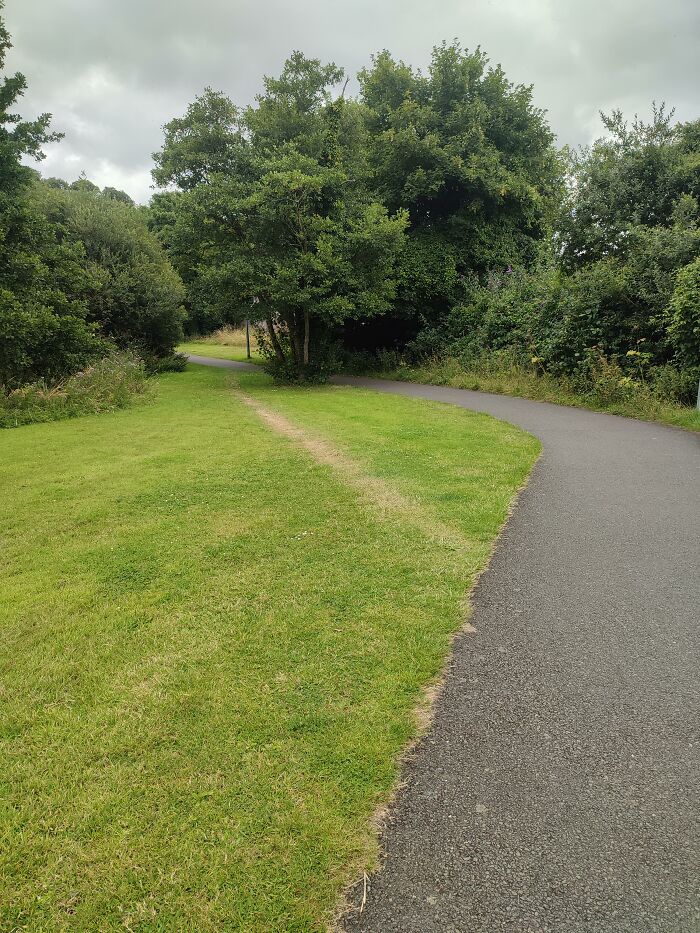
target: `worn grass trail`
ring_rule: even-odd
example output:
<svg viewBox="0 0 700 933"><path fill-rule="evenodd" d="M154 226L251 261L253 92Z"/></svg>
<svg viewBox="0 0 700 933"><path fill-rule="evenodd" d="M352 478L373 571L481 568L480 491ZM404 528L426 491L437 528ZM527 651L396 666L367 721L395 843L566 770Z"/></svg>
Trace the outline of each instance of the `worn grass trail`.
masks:
<svg viewBox="0 0 700 933"><path fill-rule="evenodd" d="M0 630L3 648L0 664L0 830L0 926L6 930L293 930L324 928L345 884L376 857L371 815L388 798L397 777L397 757L416 732L415 711L426 685L438 674L462 615L463 598L537 453L538 443L522 432L484 417L425 403L335 388L309 392L274 391L258 374L240 376L245 391L299 426L313 431L440 524L449 525L466 545L437 539L401 513L374 509L356 486L291 438L277 433L232 392L230 372L198 368L160 379L156 401L133 410L17 429L0 436Z"/></svg>

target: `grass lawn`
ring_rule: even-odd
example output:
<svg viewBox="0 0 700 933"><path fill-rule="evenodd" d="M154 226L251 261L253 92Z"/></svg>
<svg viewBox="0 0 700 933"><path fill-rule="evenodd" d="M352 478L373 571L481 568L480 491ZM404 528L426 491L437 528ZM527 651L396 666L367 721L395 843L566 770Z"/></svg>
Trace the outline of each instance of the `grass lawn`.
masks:
<svg viewBox="0 0 700 933"><path fill-rule="evenodd" d="M322 930L333 914L344 885L377 857L371 814L392 792L400 752L417 732L415 712L427 684L440 673L453 634L463 620L463 596L486 559L512 498L538 455L538 442L512 426L447 406L349 389L279 390L260 375L194 367L159 378L155 400L130 410L14 429L0 434L0 624L1 628L0 923L3 930L252 931ZM240 395L240 391L339 450L339 464L354 463L354 484L337 467L272 428ZM362 494L364 471L378 490L392 490L413 512Z"/></svg>
<svg viewBox="0 0 700 933"><path fill-rule="evenodd" d="M244 362L247 361L245 333L244 329L237 329L225 326L215 333L207 337L193 339L180 345L177 349L181 352ZM251 348L251 362L258 363L262 362L262 358L258 350L254 334L252 330L250 334Z"/></svg>

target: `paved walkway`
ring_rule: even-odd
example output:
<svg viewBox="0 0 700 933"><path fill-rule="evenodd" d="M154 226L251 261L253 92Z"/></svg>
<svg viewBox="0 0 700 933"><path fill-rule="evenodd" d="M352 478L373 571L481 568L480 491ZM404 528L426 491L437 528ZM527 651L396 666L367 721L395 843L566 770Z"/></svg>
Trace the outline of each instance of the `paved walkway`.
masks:
<svg viewBox="0 0 700 933"><path fill-rule="evenodd" d="M622 933L692 933L700 924L700 437L673 428L502 396L379 380L346 378L343 383L445 402L489 413L519 425L540 437L545 449L473 597L476 634L459 637L432 728L404 773L407 782L381 840L385 856L382 870L370 879L364 910L349 916L345 928L376 933L446 931L465 933ZM351 897L357 907L363 897L362 885Z"/></svg>
<svg viewBox="0 0 700 933"><path fill-rule="evenodd" d="M487 933L525 931L628 933L700 931L700 437L671 428L530 401L443 388L361 379L351 384L446 402L489 413L517 424L542 438L543 454L475 594L472 621L479 634L460 638L433 727L407 771L407 782L382 841L386 856L382 871L371 879L365 910L347 923L347 930Z"/></svg>

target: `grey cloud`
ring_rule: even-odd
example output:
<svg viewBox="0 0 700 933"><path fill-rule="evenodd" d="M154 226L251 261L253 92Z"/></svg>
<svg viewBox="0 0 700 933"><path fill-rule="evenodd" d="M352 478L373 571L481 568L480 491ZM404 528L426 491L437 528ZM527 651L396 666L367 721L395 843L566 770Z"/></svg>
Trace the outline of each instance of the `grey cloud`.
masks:
<svg viewBox="0 0 700 933"><path fill-rule="evenodd" d="M7 0L5 16L15 44L7 65L25 72L30 86L22 110L28 116L48 109L67 139L51 148L41 171L73 178L82 170L99 183L121 186L141 201L149 197L151 152L160 146L162 124L183 110L207 83L226 92L238 103L247 104L261 88L263 73L276 74L292 49L339 63L353 76L382 47L416 66L426 67L433 44L455 37L471 49L480 44L494 63L499 61L512 81L534 85L535 102L545 109L561 144L587 144L601 129L597 111L620 107L628 114L648 115L652 98L675 106L679 120L698 117L700 6L693 0L456 0L296 0L55 0Z"/></svg>

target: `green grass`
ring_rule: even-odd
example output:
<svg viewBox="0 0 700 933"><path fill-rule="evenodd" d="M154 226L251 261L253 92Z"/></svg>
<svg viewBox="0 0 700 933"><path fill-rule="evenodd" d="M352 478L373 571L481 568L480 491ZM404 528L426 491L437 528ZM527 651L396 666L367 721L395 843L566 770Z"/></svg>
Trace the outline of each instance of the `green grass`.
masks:
<svg viewBox="0 0 700 933"><path fill-rule="evenodd" d="M401 366L371 375L384 378L461 388L526 398L593 410L644 420L655 421L700 432L700 412L696 408L658 399L650 391L630 389L626 394L610 384L602 385L599 390L584 394L576 392L562 380L546 374L539 374L520 365L475 365L470 368L453 358L437 358L419 366Z"/></svg>
<svg viewBox="0 0 700 933"><path fill-rule="evenodd" d="M247 361L245 329L225 326L214 333L205 337L195 338L178 346L180 352L238 361ZM257 363L262 362L262 357L258 351L257 342L252 328L250 335L251 353L251 361Z"/></svg>
<svg viewBox="0 0 700 933"><path fill-rule="evenodd" d="M183 353L244 362L248 361L246 355L246 351L245 347L240 347L208 343L203 340L181 343L176 350ZM259 363L262 361L262 357L256 352L251 349L251 358L250 362Z"/></svg>
<svg viewBox="0 0 700 933"><path fill-rule="evenodd" d="M538 452L537 441L509 425L447 406L347 389L278 390L257 373L239 376L244 390L327 439L462 535L469 547L441 544L402 519L369 507L343 478L267 426L231 392L231 373L197 367L159 378L155 400L138 408L5 432L0 463L0 624L2 628L0 922L4 930L260 931L321 930L332 915L344 885L377 856L370 816L395 786L399 753L416 733L415 710L426 684L438 675L462 617L462 598L489 552L515 490L522 484Z"/></svg>
<svg viewBox="0 0 700 933"><path fill-rule="evenodd" d="M6 394L0 389L0 429L17 427L27 424L54 421L87 414L94 414L126 408L147 396L150 388L145 367L142 361L134 354L126 352L113 354L95 362L83 370L53 385L42 382L25 385Z"/></svg>

